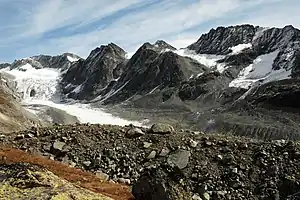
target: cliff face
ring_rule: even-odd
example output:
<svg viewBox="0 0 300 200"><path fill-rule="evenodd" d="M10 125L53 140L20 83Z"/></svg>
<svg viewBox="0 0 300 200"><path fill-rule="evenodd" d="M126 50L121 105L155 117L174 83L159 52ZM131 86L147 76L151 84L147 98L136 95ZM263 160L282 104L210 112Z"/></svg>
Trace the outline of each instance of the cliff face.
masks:
<svg viewBox="0 0 300 200"><path fill-rule="evenodd" d="M240 44L244 44L251 43L252 40L256 33L259 28L251 25L239 25L241 26L219 27L216 29L211 29L208 33L204 34L200 37L198 41L188 46L188 49L193 50L197 53L200 54L210 54L225 55L231 52L230 47L236 46Z"/></svg>
<svg viewBox="0 0 300 200"><path fill-rule="evenodd" d="M93 50L87 58L86 60L82 60L73 64L65 74L62 81L62 87L65 93L69 93L69 96L73 98L83 99L87 99L99 95L100 91L106 87L107 87L109 83L119 77L123 70L123 66L126 61L126 52L122 48L112 43L107 45L103 45Z"/></svg>

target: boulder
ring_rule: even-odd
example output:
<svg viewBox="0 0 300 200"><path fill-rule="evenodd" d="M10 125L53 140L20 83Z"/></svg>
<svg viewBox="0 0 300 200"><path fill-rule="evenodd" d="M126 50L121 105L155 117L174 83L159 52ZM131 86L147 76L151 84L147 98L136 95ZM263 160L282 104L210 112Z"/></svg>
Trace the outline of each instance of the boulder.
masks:
<svg viewBox="0 0 300 200"><path fill-rule="evenodd" d="M53 143L53 148L54 150L63 151L63 146L64 148L65 144L64 142L56 141Z"/></svg>
<svg viewBox="0 0 300 200"><path fill-rule="evenodd" d="M171 125L167 124L159 123L154 124L152 125L150 130L152 133L159 134L169 134L173 132L174 132L174 129Z"/></svg>
<svg viewBox="0 0 300 200"><path fill-rule="evenodd" d="M184 183L184 177L180 170L163 166L161 167L148 169L138 180L133 186L132 192L136 200L191 200L192 196L190 192L183 187Z"/></svg>
<svg viewBox="0 0 300 200"><path fill-rule="evenodd" d="M169 165L178 167L180 169L185 169L183 168L187 167L189 160L190 155L191 157L191 152L186 150L182 150L180 149L170 155L167 160L167 161Z"/></svg>
<svg viewBox="0 0 300 200"><path fill-rule="evenodd" d="M131 138L136 138L144 135L145 133L139 128L133 128L129 129L126 133L126 137Z"/></svg>

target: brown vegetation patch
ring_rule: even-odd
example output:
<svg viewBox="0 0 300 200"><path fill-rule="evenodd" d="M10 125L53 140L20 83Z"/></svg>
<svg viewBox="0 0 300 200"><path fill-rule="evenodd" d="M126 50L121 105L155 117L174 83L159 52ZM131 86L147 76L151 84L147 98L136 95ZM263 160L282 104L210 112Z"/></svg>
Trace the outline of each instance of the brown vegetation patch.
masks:
<svg viewBox="0 0 300 200"><path fill-rule="evenodd" d="M39 165L54 173L54 174L71 182L94 192L100 193L104 195L108 196L116 200L128 200L133 199L132 195L129 190L129 187L122 185L109 183L102 180L96 176L94 174L82 171L82 170L70 167L62 163L44 158L40 156L31 155L25 152L15 149L4 147L0 147L0 158L2 158L2 162L9 164L22 162L23 163L29 163Z"/></svg>

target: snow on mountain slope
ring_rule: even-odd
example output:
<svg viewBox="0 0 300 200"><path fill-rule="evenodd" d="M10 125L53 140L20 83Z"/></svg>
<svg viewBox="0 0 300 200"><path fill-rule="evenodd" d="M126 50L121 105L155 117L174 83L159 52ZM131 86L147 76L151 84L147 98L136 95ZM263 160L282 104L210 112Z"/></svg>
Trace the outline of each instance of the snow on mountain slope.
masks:
<svg viewBox="0 0 300 200"><path fill-rule="evenodd" d="M67 56L67 59L71 62L75 62L79 60L79 58L75 58L70 56Z"/></svg>
<svg viewBox="0 0 300 200"><path fill-rule="evenodd" d="M59 98L56 95L58 91L58 84L61 78L61 73L58 69L48 68L37 69L32 67L30 64L26 64L12 70L6 68L1 70L15 77L15 81L17 82L17 89L23 96L23 101L24 105L28 106L33 105L43 105L52 107L60 109L65 111L69 114L75 116L83 123L97 123L104 124L125 125L131 123L137 125L142 125L142 123L125 120L114 116L100 109L92 108L89 104L72 103L66 104L59 102ZM29 112L33 110L28 109Z"/></svg>
<svg viewBox="0 0 300 200"><path fill-rule="evenodd" d="M38 69L34 68L29 64L27 62L27 64L11 70L8 68L4 69L5 72L14 76L15 77L15 81L17 81L17 88L19 92L23 95L23 99L37 99L44 100L51 99L56 92L58 79L59 79L60 73L58 69L54 69L46 68ZM36 94L32 97L30 97L30 94L32 90L34 90Z"/></svg>
<svg viewBox="0 0 300 200"><path fill-rule="evenodd" d="M256 59L254 60L253 64L252 64L245 68L240 72L238 77L232 81L229 85L229 87L239 87L247 89L251 87L253 83L259 82L264 83L275 81L279 80L288 79L291 74L291 70L282 69L278 70L274 70L272 69L272 65L274 60L278 54L278 50L269 54L267 54L260 56Z"/></svg>
<svg viewBox="0 0 300 200"><path fill-rule="evenodd" d="M252 44L250 43L246 43L248 44L240 44L236 46L231 47L228 49L232 50L232 53L230 54L237 54L241 52L245 49L253 47L252 46Z"/></svg>
<svg viewBox="0 0 300 200"><path fill-rule="evenodd" d="M208 67L216 70L222 73L225 69L225 65L223 64L217 63L217 61L225 57L221 55L220 55L198 54L191 50L185 49L180 49L178 50L174 50L173 52L181 56L188 57L195 60L200 63Z"/></svg>

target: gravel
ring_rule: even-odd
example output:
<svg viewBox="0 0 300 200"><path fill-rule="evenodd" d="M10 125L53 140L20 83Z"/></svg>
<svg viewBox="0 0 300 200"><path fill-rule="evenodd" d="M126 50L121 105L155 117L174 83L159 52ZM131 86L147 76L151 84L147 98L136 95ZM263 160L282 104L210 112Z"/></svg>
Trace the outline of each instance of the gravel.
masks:
<svg viewBox="0 0 300 200"><path fill-rule="evenodd" d="M190 131L174 131L170 134L156 134L146 128L128 126L122 127L118 126L104 125L76 124L78 125L59 125L47 128L34 129L22 132L11 133L0 138L3 144L64 162L70 165L96 173L104 173L105 179L135 186L145 174L152 170L165 169L161 166L168 166L182 174L182 179L185 185L184 189L196 198L198 196L203 199L297 199L300 192L300 143L285 140L266 142L251 139L213 134L195 134ZM138 137L129 138L125 135L132 128L139 128L144 134ZM59 151L53 151L52 144L59 141L66 145L55 145ZM20 135L26 135L30 133L35 137L20 137ZM196 141L197 145L191 146L191 141ZM151 145L144 148L149 142Z"/></svg>

